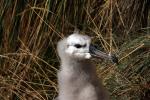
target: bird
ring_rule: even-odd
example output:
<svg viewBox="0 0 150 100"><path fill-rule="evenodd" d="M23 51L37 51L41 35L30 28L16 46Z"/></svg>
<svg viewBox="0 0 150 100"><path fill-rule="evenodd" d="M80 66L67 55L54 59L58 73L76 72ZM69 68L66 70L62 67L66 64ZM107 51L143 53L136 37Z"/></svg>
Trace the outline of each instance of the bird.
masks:
<svg viewBox="0 0 150 100"><path fill-rule="evenodd" d="M69 36L62 39L57 43L57 50L60 60L60 68L57 74L58 80L58 89L59 87L58 93L58 97L54 100L108 100L110 99L109 94L105 87L103 86L101 81L96 74L96 66L93 64L91 59L94 58L102 58L110 60L115 63L118 63L117 57L113 55L105 53L101 51L94 47L91 43L91 38L87 35L80 34L79 30L76 29L73 33L74 34L69 35Z"/></svg>

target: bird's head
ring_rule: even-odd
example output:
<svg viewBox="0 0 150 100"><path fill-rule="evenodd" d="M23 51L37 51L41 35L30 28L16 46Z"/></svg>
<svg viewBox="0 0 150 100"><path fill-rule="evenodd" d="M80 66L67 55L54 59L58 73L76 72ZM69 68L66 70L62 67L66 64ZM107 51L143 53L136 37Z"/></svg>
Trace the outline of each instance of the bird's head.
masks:
<svg viewBox="0 0 150 100"><path fill-rule="evenodd" d="M85 35L78 34L78 32L73 33L75 34L70 35L67 39L66 43L67 49L66 47L65 53L74 58L81 59L90 59L91 57L91 55L89 51L91 50L89 50L91 42L91 38L89 36Z"/></svg>
<svg viewBox="0 0 150 100"><path fill-rule="evenodd" d="M92 46L91 42L91 38L89 36L85 35L79 34L79 31L75 31L75 32L66 38L65 38L59 42L57 48L59 55L61 59L66 59L66 57L70 59L74 58L72 59L84 60L92 58L92 57L101 58L107 59L112 61L116 63L118 62L118 58L117 60L116 56L113 55L113 56L110 54L105 53L97 49L93 46Z"/></svg>

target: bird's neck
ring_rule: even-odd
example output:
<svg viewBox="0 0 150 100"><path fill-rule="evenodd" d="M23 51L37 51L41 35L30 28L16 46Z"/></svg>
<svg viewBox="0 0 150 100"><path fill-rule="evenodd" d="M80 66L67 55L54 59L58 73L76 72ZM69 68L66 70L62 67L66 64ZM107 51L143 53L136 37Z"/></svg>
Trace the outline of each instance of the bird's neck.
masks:
<svg viewBox="0 0 150 100"><path fill-rule="evenodd" d="M69 59L68 61L67 59L67 62L62 60L62 68L60 69L65 70L69 70L72 71L70 70L79 71L87 71L87 68L89 70L93 70L94 68L90 60L73 60Z"/></svg>

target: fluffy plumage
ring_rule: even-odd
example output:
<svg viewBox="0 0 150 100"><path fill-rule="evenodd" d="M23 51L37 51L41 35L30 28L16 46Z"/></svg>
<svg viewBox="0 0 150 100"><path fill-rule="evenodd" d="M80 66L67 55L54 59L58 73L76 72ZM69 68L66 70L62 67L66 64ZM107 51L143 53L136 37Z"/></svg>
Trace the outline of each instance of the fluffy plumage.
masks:
<svg viewBox="0 0 150 100"><path fill-rule="evenodd" d="M91 42L91 38L90 37L86 35L82 35L77 32L79 31L75 31L74 34L73 34L66 38L58 42L57 48L58 54L61 60L61 64L60 69L58 73L58 80L59 86L58 84L59 90L59 94L57 98L57 100L109 100L109 96L102 84L98 78L96 74L96 70L94 65L91 63L90 59L92 55L90 54L90 50L89 50Z"/></svg>

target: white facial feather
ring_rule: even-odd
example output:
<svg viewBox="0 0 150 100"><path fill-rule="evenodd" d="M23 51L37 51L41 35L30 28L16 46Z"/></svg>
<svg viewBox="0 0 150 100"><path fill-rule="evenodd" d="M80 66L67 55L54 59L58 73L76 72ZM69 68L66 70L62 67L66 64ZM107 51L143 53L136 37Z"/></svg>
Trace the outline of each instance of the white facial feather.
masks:
<svg viewBox="0 0 150 100"><path fill-rule="evenodd" d="M83 59L83 58L88 59L92 58L91 57L90 53L89 52L89 47L91 42L91 38L89 36L78 34L78 32L73 33L75 34L70 35L67 39L67 45L68 47L65 52L71 56L72 56ZM76 44L85 45L87 46L80 48L76 48L75 46Z"/></svg>

